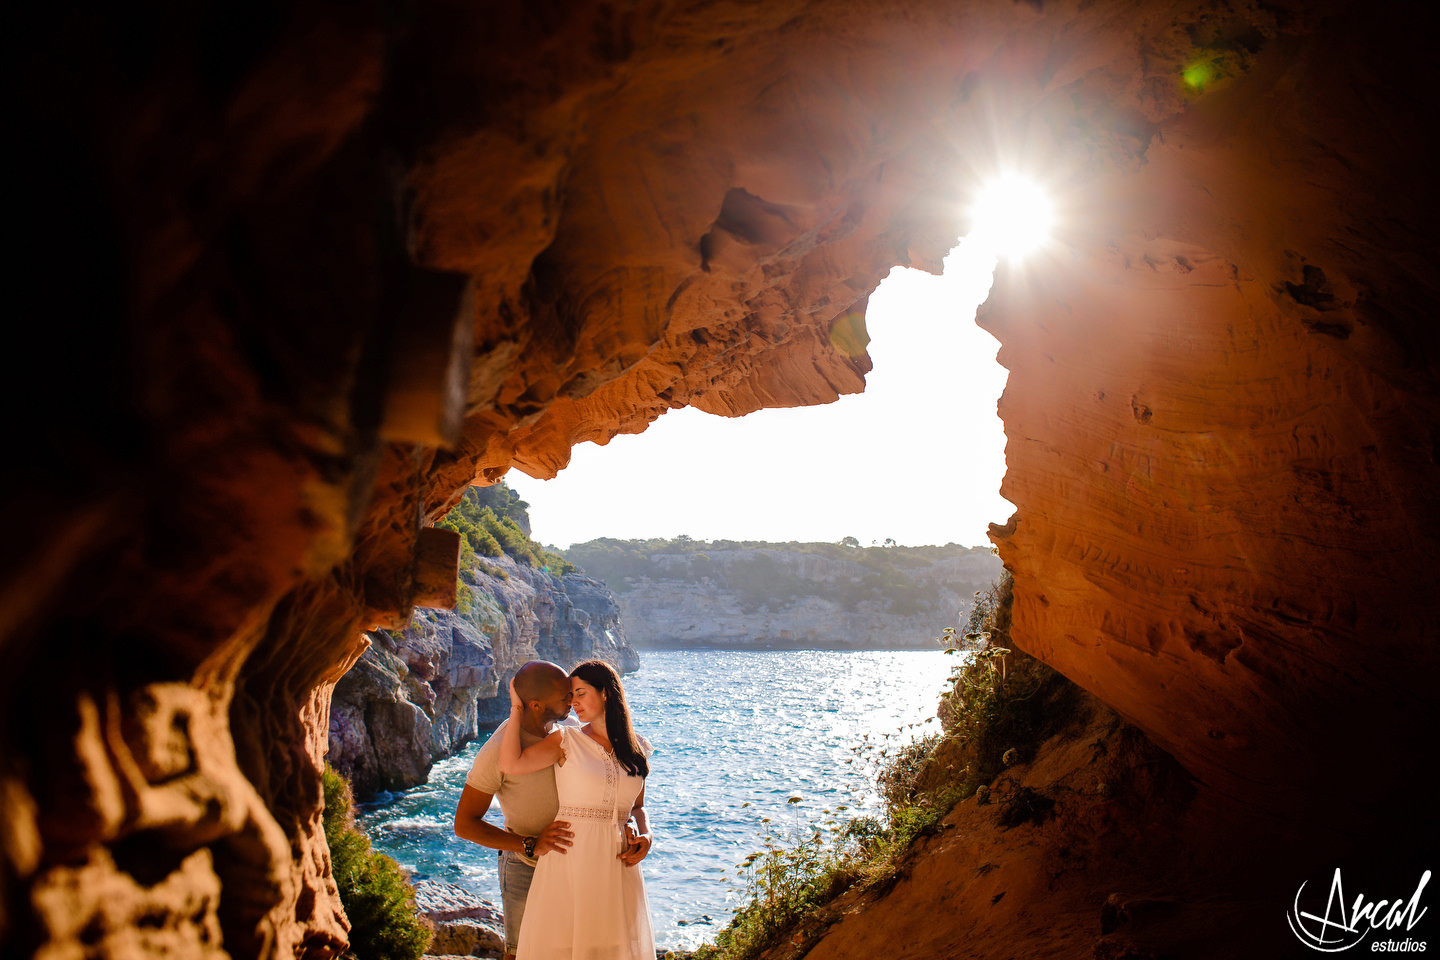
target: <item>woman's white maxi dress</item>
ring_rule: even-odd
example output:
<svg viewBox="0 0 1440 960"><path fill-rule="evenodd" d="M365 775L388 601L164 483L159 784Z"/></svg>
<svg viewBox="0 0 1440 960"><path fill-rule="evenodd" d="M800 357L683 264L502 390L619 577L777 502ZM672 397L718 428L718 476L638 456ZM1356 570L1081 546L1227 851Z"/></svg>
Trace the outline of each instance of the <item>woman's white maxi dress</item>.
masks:
<svg viewBox="0 0 1440 960"><path fill-rule="evenodd" d="M645 779L628 774L612 754L577 727L561 725L563 761L554 767L559 805L556 819L568 822L575 838L565 853L551 852L539 857L527 900L518 941L517 960L654 960L655 950L647 898L640 865L628 866L617 858L622 848L624 826ZM648 757L650 745L642 740L642 748Z"/></svg>

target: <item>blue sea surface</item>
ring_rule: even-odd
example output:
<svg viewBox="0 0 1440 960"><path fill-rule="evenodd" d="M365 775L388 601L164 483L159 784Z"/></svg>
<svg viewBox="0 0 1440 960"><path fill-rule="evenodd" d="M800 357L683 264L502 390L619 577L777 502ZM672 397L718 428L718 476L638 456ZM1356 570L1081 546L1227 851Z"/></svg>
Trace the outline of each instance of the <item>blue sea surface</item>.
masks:
<svg viewBox="0 0 1440 960"><path fill-rule="evenodd" d="M637 728L655 747L645 794L656 845L643 864L658 946L685 949L713 937L740 902L744 888L735 866L769 838L795 839L828 822L879 810L873 775L879 753L939 727L932 717L953 660L939 651L643 651L641 671L623 678ZM417 876L459 884L499 904L495 853L453 836L452 821L465 776L486 732L460 754L434 766L427 784L399 793L382 795L361 806L359 821L377 846ZM501 823L496 803L489 818Z"/></svg>

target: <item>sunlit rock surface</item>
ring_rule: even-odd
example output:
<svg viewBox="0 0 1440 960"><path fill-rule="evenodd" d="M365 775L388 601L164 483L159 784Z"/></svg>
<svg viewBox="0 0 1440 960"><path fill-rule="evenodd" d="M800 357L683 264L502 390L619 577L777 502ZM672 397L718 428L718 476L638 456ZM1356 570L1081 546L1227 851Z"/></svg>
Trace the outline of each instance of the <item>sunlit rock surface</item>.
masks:
<svg viewBox="0 0 1440 960"><path fill-rule="evenodd" d="M719 414L830 400L863 386L865 298L892 264L932 266L964 228L963 201L1005 161L1034 167L1054 189L1063 222L1051 253L1002 272L982 322L1002 340L1012 524L995 537L1017 580L1014 638L1142 728L1195 778L1212 822L1256 818L1294 858L1237 845L1235 873L1263 861L1295 871L1386 822L1420 849L1433 840L1434 765L1421 762L1436 716L1437 407L1436 189L1427 142L1433 70L1422 7L1371 4L873 3L424 5L403 10L315 2L232 8L26 6L6 24L15 322L31 340L11 374L13 459L3 489L0 939L19 954L330 956L347 942L318 818L332 686L363 651L362 630L403 626L412 606L453 603L456 539L428 527L473 479L559 470L574 442L638 430L666 409L689 404Z"/></svg>
<svg viewBox="0 0 1440 960"><path fill-rule="evenodd" d="M356 795L362 797L382 789L404 789L424 782L434 761L449 756L477 735L477 705L481 696L493 696L498 690L491 645L466 621L447 611L423 611L405 631L369 633L371 646L336 685L330 708L327 761L349 780Z"/></svg>
<svg viewBox="0 0 1440 960"><path fill-rule="evenodd" d="M426 956L473 956L500 957L504 955L503 913L496 905L476 897L462 887L433 880L415 881L416 902L419 910L434 926L434 933Z"/></svg>

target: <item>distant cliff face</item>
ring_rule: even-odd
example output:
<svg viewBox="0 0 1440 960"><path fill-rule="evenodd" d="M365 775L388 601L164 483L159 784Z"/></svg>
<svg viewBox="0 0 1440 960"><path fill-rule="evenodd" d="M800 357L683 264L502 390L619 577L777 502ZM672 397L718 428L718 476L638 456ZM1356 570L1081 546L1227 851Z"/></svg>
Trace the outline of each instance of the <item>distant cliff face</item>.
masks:
<svg viewBox="0 0 1440 960"><path fill-rule="evenodd" d="M369 632L371 646L336 685L329 718L329 763L349 778L357 796L424 783L434 762L453 755L477 737L480 723L502 719L506 712L508 682L520 665L532 659L548 659L567 667L586 659L603 658L625 673L638 669L639 657L626 640L615 598L600 581L575 573L559 575L502 557L479 561L464 570L459 608L453 611L420 609L405 630Z"/></svg>
<svg viewBox="0 0 1440 960"><path fill-rule="evenodd" d="M999 576L1001 565L988 548L951 546L866 548L828 544L597 540L570 548L567 557L590 573L603 577L616 593L628 635L638 648L730 647L755 648L930 648L944 627L957 624L979 590Z"/></svg>

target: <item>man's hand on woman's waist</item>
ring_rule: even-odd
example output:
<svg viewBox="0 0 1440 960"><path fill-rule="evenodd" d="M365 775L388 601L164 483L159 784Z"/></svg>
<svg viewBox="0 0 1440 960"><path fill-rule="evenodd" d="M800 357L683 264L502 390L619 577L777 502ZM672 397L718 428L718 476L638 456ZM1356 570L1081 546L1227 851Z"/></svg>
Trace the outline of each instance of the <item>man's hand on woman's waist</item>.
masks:
<svg viewBox="0 0 1440 960"><path fill-rule="evenodd" d="M563 854L567 852L566 848L572 845L574 834L567 821L555 820L545 827L536 838L535 853L537 857L546 853L553 851Z"/></svg>

